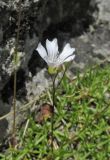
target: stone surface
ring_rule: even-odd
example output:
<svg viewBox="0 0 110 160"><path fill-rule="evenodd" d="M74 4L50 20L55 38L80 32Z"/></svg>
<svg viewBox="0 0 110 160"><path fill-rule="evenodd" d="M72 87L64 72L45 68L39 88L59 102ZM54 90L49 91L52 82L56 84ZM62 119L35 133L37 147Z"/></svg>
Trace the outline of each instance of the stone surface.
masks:
<svg viewBox="0 0 110 160"><path fill-rule="evenodd" d="M75 60L71 66L69 72L72 74L71 79L79 70L80 72L89 67L95 64L103 62L103 61L110 62L110 0L85 0L84 2L81 0L63 0L23 0L21 4L21 15L20 36L18 48L18 57L19 61L17 64L17 124L22 123L27 116L26 108L28 110L24 104L31 102L35 97L40 95L44 90L44 89L50 85L50 79L46 69L47 65L46 64L35 50L39 41L40 41L44 44L46 38L50 39L57 37L59 44L59 50L62 50L62 48L66 42L70 42L71 46L76 47L76 56ZM17 24L19 9L19 0L2 0L0 3L0 117L9 114L6 118L0 120L0 142L11 132L12 128L12 117L13 85L13 72L14 68L13 63L13 54L15 43L17 28ZM29 108L33 107L33 103L28 105L28 109ZM35 103L34 108L38 106ZM23 110L24 107L24 111L20 112L18 111Z"/></svg>
<svg viewBox="0 0 110 160"><path fill-rule="evenodd" d="M97 6L99 10L98 15L98 20L102 22L105 22L110 23L110 6L109 8L110 4L110 1L108 0L96 0L97 2Z"/></svg>

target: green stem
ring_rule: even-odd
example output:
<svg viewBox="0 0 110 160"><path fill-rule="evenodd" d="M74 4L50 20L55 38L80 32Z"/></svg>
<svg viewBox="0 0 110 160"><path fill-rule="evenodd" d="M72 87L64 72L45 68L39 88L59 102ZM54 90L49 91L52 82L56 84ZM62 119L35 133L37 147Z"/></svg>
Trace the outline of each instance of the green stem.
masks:
<svg viewBox="0 0 110 160"><path fill-rule="evenodd" d="M67 70L67 67L64 71L62 76L59 82L58 83L56 88L58 88L60 85L64 77Z"/></svg>
<svg viewBox="0 0 110 160"><path fill-rule="evenodd" d="M67 66L66 69L65 69L63 74L56 88L55 85L55 81L57 76L59 72L57 72L55 76L54 75L54 79L51 75L52 81L52 103L53 101L52 107L52 111L51 124L51 144L52 156L52 160L54 159L53 148L54 150L54 144L53 146L54 138L54 133L53 135L54 127L54 117L55 111L54 113L55 107L55 96L56 90L59 86L60 85L62 80L63 80L65 74L68 68Z"/></svg>
<svg viewBox="0 0 110 160"><path fill-rule="evenodd" d="M17 54L18 46L19 38L20 28L21 14L21 0L19 2L19 7L18 22L18 26L16 40L15 46L14 57L14 82L13 86L14 84L13 97L13 139L15 139L16 131L16 89L17 85L16 87L17 73L16 68L17 58Z"/></svg>
<svg viewBox="0 0 110 160"><path fill-rule="evenodd" d="M64 77L67 70L71 64L71 63L67 65L65 69L61 78L56 87L57 90L60 85Z"/></svg>
<svg viewBox="0 0 110 160"><path fill-rule="evenodd" d="M54 138L54 133L53 135L54 127L54 118L55 110L54 112L55 108L55 94L56 90L55 85L55 81L58 74L58 72L54 77L53 79L52 77L52 103L53 101L52 107L52 111L51 124L51 143L52 155L52 159L54 159L53 155L54 157L53 152L54 144L53 146Z"/></svg>

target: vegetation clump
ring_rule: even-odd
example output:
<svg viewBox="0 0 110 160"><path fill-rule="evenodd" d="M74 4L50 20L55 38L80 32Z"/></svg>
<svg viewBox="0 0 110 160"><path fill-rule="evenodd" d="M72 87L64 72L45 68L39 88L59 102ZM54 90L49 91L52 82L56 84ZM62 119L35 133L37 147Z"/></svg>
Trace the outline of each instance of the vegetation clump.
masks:
<svg viewBox="0 0 110 160"><path fill-rule="evenodd" d="M110 70L110 66L106 66L102 68L98 67L90 69L80 76L80 74L75 78L70 80L66 75L63 79L59 88L56 92L56 103L54 119L54 130L53 134L54 138L53 142L54 150L53 149L54 156L54 160L106 160L110 159ZM5 160L50 160L51 158L51 123L51 109L48 108L52 107L48 104L51 100L50 94L46 94L40 101L42 101L42 103L47 102L39 112L40 116L30 115L26 123L18 132L18 144L16 148L9 147L4 154L0 154L0 159Z"/></svg>

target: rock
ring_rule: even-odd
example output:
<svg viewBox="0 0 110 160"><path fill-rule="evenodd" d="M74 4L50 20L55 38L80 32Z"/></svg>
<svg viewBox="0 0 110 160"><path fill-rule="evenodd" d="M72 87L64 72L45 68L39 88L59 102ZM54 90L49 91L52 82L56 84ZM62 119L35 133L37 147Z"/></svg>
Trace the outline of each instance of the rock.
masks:
<svg viewBox="0 0 110 160"><path fill-rule="evenodd" d="M110 4L110 1L108 0L96 0L98 9L99 10L98 15L98 21L101 21L103 24L105 22L110 23L110 6L109 8Z"/></svg>
<svg viewBox="0 0 110 160"><path fill-rule="evenodd" d="M95 64L100 63L104 61L109 62L110 60L110 9L109 10L110 2L107 0L85 0L83 3L82 0L70 0L68 3L68 0L31 0L24 0L21 4L21 16L20 35L19 40L18 51L17 55L18 61L16 66L17 72L17 125L20 125L26 118L28 113L27 110L32 107L37 108L36 102L36 98L47 88L48 88L51 82L49 76L47 72L47 65L35 50L40 40L44 44L46 38L52 39L56 37L58 38L60 52L66 42L70 42L71 46L76 47L76 58L69 71L73 77L79 70L81 72L85 69ZM1 117L8 114L5 118L0 118L0 122L1 126L0 131L0 141L2 141L7 135L11 133L12 129L12 123L13 117L12 113L13 109L12 107L13 103L13 75L14 67L13 54L16 41L16 36L18 24L19 4L19 0L2 0L0 3L0 21L1 19L0 28L0 115Z"/></svg>
<svg viewBox="0 0 110 160"><path fill-rule="evenodd" d="M108 27L108 25L99 25L95 30L94 32L88 32L76 38L71 38L70 43L75 47L77 52L77 56L76 56L74 65L71 67L72 73L76 73L78 71L82 71L87 68L96 64L100 64L104 62L107 63L109 63L110 61L110 31Z"/></svg>

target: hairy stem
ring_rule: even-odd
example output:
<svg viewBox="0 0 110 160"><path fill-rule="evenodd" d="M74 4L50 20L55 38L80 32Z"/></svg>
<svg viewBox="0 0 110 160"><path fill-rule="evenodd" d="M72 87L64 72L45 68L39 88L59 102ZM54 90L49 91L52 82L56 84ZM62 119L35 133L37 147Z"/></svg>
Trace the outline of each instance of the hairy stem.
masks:
<svg viewBox="0 0 110 160"><path fill-rule="evenodd" d="M18 24L17 33L15 45L14 58L14 82L13 86L14 84L13 97L13 138L15 138L16 132L16 89L17 85L16 87L17 73L16 68L17 58L17 54L18 46L19 38L20 28L21 14L21 0L19 2L18 20Z"/></svg>
<svg viewBox="0 0 110 160"><path fill-rule="evenodd" d="M67 70L71 64L71 63L65 67L64 70L63 74L57 85L56 89L58 89L58 88L60 85L65 75Z"/></svg>
<svg viewBox="0 0 110 160"><path fill-rule="evenodd" d="M54 133L53 135L54 129L54 116L55 112L54 114L55 106L55 96L56 90L55 85L55 81L58 74L58 71L55 76L53 77L55 78L51 77L52 79L52 104L53 102L52 107L52 111L51 124L51 144L52 156L52 160L54 159L53 151L54 147L53 143L54 141Z"/></svg>

